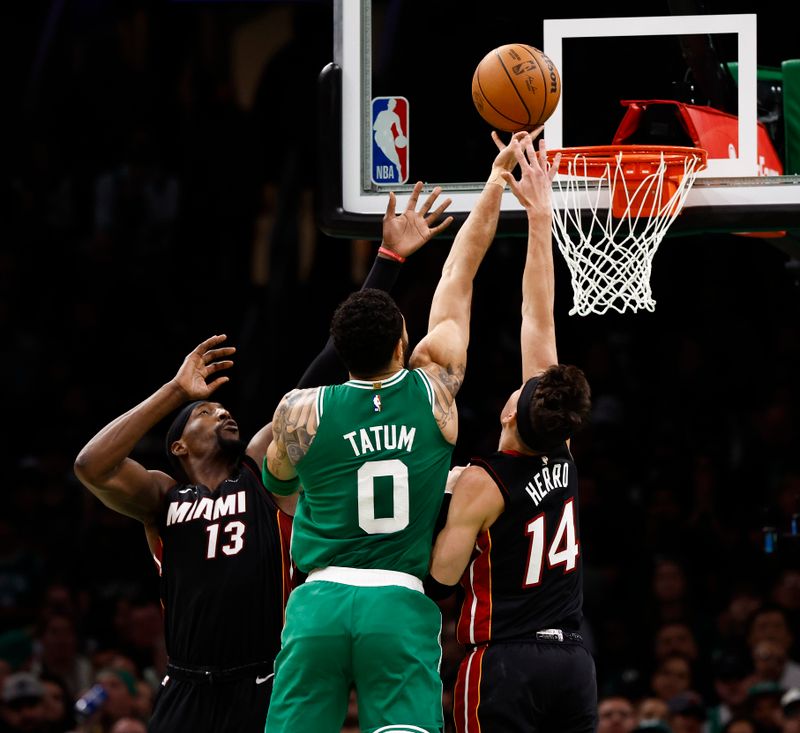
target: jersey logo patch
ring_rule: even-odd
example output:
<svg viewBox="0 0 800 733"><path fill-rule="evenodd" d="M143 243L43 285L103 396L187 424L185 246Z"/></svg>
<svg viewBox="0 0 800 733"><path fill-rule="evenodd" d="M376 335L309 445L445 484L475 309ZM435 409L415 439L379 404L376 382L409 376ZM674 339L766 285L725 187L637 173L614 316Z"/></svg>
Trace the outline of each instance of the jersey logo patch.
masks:
<svg viewBox="0 0 800 733"><path fill-rule="evenodd" d="M388 725L375 730L375 733L429 733L426 729L418 727L414 725Z"/></svg>
<svg viewBox="0 0 800 733"><path fill-rule="evenodd" d="M382 405L380 395L376 394L373 398L374 412L381 412L382 408Z"/></svg>
<svg viewBox="0 0 800 733"><path fill-rule="evenodd" d="M261 685L272 677L274 673L263 677L257 676L256 675L255 681L256 685Z"/></svg>

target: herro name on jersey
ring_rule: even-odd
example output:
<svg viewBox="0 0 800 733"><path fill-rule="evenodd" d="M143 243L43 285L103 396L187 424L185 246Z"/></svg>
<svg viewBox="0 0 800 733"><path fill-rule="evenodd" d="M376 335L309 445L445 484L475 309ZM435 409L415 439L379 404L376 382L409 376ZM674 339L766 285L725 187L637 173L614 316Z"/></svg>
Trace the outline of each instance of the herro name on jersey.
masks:
<svg viewBox="0 0 800 733"><path fill-rule="evenodd" d="M545 466L538 472L534 475L532 480L524 488L534 502L537 507L549 492L555 489L567 487L568 481L569 463L554 463L551 467Z"/></svg>

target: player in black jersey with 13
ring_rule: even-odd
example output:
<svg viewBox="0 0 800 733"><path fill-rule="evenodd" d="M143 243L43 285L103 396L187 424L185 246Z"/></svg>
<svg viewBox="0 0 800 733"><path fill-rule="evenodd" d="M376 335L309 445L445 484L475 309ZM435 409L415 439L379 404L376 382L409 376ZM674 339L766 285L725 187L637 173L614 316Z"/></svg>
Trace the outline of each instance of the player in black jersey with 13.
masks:
<svg viewBox="0 0 800 733"><path fill-rule="evenodd" d="M521 343L523 385L512 394L501 411L501 434L497 453L472 460L456 480L446 523L435 544L427 587L433 597L445 596L460 582L465 595L457 625L457 640L467 647L454 692L454 718L458 733L538 733L545 731L592 733L595 729L597 696L594 659L582 643L579 629L582 619L582 552L579 529L577 472L569 448L569 438L589 419L590 389L580 368L558 364L553 313L554 283L551 231L551 174L558 166L558 159L549 170L543 141L536 152L531 137L514 143L521 168L520 180L504 176L528 216L528 245L523 280Z"/></svg>
<svg viewBox="0 0 800 733"><path fill-rule="evenodd" d="M296 580L290 577L289 541L295 497L274 497L262 484L261 462L272 439L271 423L264 426L245 444L235 420L212 395L230 378L224 375L233 364L234 347L224 345L225 335L207 338L187 355L175 376L143 401L106 425L82 448L74 469L80 481L108 507L142 522L159 571L165 636L169 662L148 728L151 733L263 733L287 597ZM398 276L400 263L453 221L451 216L435 226L451 199L432 209L442 190L435 188L418 211L415 206L423 184L418 182L404 212L394 216L394 195L383 223L383 243L363 287L389 290ZM130 456L139 441L157 424L178 409L168 433L166 447L171 466L169 473L146 468ZM301 388L325 383L347 376L330 340L299 381Z"/></svg>

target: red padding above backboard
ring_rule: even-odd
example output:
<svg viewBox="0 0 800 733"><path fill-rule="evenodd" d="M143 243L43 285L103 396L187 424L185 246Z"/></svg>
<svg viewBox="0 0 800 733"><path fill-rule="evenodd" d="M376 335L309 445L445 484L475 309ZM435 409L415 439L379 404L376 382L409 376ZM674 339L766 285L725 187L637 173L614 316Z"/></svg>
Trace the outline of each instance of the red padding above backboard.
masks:
<svg viewBox="0 0 800 733"><path fill-rule="evenodd" d="M638 129L643 116L650 105L673 105L681 124L695 146L708 150L708 158L733 158L737 156L738 129L738 117L707 106L694 105L671 100L622 100L621 104L627 108L624 116L614 136L612 144L624 144ZM774 176L783 174L783 165L763 124L758 122L757 147L759 161L758 175Z"/></svg>

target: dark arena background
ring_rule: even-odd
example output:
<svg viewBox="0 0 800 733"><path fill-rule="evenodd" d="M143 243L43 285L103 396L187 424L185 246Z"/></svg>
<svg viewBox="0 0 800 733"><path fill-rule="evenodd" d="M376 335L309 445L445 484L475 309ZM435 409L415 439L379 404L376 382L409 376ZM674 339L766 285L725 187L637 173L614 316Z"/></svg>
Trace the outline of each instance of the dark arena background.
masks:
<svg viewBox="0 0 800 733"><path fill-rule="evenodd" d="M380 222L369 239L326 236L314 219L321 181L316 78L333 57L333 3L35 0L3 4L4 136L2 176L3 232L0 250L0 322L3 328L3 482L0 545L0 679L21 670L63 669L66 711L106 667L126 670L118 711L100 723L62 718L34 731L109 731L115 716L147 719L165 664L157 573L140 524L107 509L77 482L72 469L77 452L99 428L173 377L184 356L209 335L223 332L238 350L230 382L217 393L247 437L264 424L324 343L333 308L360 283L379 245ZM560 361L583 368L594 392L591 424L572 444L580 477L586 637L596 661L599 695L620 695L676 732L720 733L720 706L731 705L754 733L797 730L780 703L782 693L800 686L800 454L800 306L800 259L763 237L710 232L666 239L654 259L654 313L572 317L569 271L556 252L556 322ZM477 59L459 55L456 29L488 37L486 48L519 39L520 3L425 2L383 2L397 29L387 59L389 79L407 72L442 104L435 145L415 152L415 179L465 143L487 172L495 151L486 127L470 104L470 79ZM519 381L519 306L525 239L500 233L476 279L467 375L458 399L461 423L454 463L497 446L500 408ZM429 303L456 227L404 264L394 295L405 313L412 347L425 333ZM759 65L800 57L796 32L781 24L781 10L736 3L704 12L759 12ZM452 708L452 682L463 652L453 638L456 603L444 604L444 709ZM617 123L589 101L565 123L606 139ZM164 426L139 444L134 456L149 467L165 468ZM423 32L441 36L441 57L426 60L415 55L413 37ZM555 9L528 3L535 25ZM355 698L344 731L358 731ZM621 731L645 724L634 716Z"/></svg>

